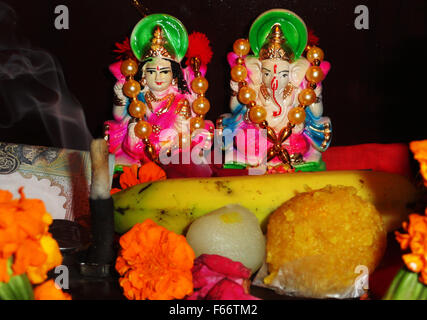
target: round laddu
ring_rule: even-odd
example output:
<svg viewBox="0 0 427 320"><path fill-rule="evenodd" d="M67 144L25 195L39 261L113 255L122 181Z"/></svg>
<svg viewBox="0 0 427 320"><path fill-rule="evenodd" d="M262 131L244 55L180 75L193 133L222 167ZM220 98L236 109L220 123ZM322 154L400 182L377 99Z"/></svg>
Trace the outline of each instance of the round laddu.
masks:
<svg viewBox="0 0 427 320"><path fill-rule="evenodd" d="M269 218L267 230L266 260L270 274L263 280L267 284L278 283L294 294L309 297L338 297L348 291L355 283L360 274L360 265L372 273L382 258L386 245L386 232L380 214L372 204L363 200L358 196L355 187L329 186L322 189L300 193L280 206Z"/></svg>
<svg viewBox="0 0 427 320"><path fill-rule="evenodd" d="M240 262L253 273L262 265L265 255L265 238L261 230L258 220L254 214L244 207L235 204L220 208L197 219L191 224L186 235L187 240L197 256L204 254L214 254L223 256L235 261Z"/></svg>

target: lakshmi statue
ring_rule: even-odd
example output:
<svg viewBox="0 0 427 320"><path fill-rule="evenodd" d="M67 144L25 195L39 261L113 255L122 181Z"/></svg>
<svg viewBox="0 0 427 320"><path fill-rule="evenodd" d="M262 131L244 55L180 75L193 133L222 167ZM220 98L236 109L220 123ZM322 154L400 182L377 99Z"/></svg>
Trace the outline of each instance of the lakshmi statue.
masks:
<svg viewBox="0 0 427 320"><path fill-rule="evenodd" d="M321 153L328 148L331 138L331 123L329 118L323 117L322 90L321 82L329 70L330 64L323 60L323 51L317 47L307 47L307 30L303 21L295 14L287 10L275 9L264 13L257 18L251 27L248 40L240 39L234 43L233 52L228 54L228 60L231 66L231 88L233 92L230 103L232 113L223 115L217 120L217 127L223 131L223 135L230 134L234 139L225 139L225 149L234 152L233 160L228 163L229 168L240 164L252 167L266 165L270 168L280 166L290 170L310 171L325 170L324 163L321 159ZM255 55L248 55L251 48ZM301 56L306 52L306 57ZM250 148L250 144L255 146Z"/></svg>
<svg viewBox="0 0 427 320"><path fill-rule="evenodd" d="M209 111L210 105L204 94L208 86L208 82L204 77L210 57L199 56L192 51L193 56L186 55L189 51L189 37L185 28L179 20L166 14L155 14L144 17L134 28L130 40L130 47L134 57L119 62L109 67L117 79L114 89L114 101L113 112L114 120L105 122L105 132L109 145L109 152L116 155L116 163L120 165L139 164L150 161L162 161L158 157L169 155L174 152L182 152L187 138L193 144L203 139L210 140L214 127L213 123L204 119L204 115ZM205 41L202 45L208 46L209 42L203 34L195 33L194 37ZM181 60L187 57L187 68L181 68ZM210 48L204 48L205 52L209 52Z"/></svg>

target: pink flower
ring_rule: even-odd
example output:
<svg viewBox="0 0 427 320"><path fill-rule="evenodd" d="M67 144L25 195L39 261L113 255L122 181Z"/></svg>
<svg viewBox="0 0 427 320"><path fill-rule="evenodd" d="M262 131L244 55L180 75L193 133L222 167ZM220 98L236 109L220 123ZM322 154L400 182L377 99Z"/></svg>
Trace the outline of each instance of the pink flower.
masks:
<svg viewBox="0 0 427 320"><path fill-rule="evenodd" d="M193 276L193 281L194 293L185 299L192 300L260 300L249 294L247 287L250 275L250 270L241 263L233 261L223 256L203 254L196 259L192 270Z"/></svg>

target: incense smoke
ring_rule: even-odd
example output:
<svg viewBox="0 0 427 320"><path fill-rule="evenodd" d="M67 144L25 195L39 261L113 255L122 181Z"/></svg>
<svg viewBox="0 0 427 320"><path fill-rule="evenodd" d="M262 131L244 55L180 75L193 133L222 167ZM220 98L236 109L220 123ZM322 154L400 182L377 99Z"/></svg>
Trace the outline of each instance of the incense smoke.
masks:
<svg viewBox="0 0 427 320"><path fill-rule="evenodd" d="M38 114L43 122L44 126L52 141L53 146L62 148L88 150L92 137L86 123L84 112L82 107L68 89L66 83L62 69L54 57L42 49L32 48L28 41L18 38L15 31L16 21L16 14L14 10L4 3L0 1L0 104L2 111L0 119L0 127L5 128L12 127L27 115Z"/></svg>

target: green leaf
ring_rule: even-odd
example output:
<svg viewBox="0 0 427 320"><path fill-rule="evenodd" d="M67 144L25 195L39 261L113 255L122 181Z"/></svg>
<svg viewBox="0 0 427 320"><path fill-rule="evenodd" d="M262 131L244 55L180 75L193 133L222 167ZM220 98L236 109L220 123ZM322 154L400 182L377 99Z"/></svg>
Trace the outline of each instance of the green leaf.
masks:
<svg viewBox="0 0 427 320"><path fill-rule="evenodd" d="M383 300L427 300L427 286L420 282L418 274L410 271L403 267L398 273L392 282L387 292L383 298Z"/></svg>
<svg viewBox="0 0 427 320"><path fill-rule="evenodd" d="M33 300L34 295L33 294L33 289L31 284L26 274L12 276L13 272L12 267L12 258L8 258L7 267L8 274L11 276L8 283L0 282L0 300Z"/></svg>

